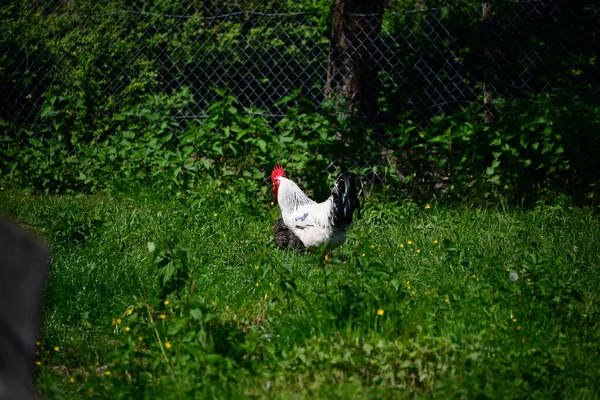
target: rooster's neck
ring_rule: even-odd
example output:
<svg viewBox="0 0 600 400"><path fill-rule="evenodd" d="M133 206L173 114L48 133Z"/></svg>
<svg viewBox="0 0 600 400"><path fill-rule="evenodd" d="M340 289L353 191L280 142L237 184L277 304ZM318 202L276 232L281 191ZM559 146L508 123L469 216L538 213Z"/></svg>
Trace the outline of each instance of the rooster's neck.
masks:
<svg viewBox="0 0 600 400"><path fill-rule="evenodd" d="M301 206L316 203L308 197L293 181L285 178L280 178L280 185L278 193L278 202L282 211L288 213L292 212Z"/></svg>

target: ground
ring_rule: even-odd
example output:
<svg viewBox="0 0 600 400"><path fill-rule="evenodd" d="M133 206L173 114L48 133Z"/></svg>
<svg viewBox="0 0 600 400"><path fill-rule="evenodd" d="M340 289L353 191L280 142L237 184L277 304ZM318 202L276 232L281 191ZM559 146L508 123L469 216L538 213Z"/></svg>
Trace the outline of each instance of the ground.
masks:
<svg viewBox="0 0 600 400"><path fill-rule="evenodd" d="M247 397L290 398L459 397L504 398L535 397L596 398L600 393L600 296L599 263L600 219L592 209L574 207L570 203L540 204L535 208L425 205L370 198L347 243L324 260L322 255L280 250L273 243L272 228L279 211L269 203L243 204L221 201L161 198L152 193L47 196L18 191L1 191L0 211L46 238L54 247L36 368L36 386L48 398L218 398Z"/></svg>

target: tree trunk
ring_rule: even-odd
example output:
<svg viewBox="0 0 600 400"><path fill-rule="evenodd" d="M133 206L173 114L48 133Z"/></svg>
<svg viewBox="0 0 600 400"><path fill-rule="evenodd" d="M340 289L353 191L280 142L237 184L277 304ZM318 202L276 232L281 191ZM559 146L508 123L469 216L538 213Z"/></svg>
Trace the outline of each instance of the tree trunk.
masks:
<svg viewBox="0 0 600 400"><path fill-rule="evenodd" d="M384 0L336 0L332 24L331 43L327 76L326 97L335 100L349 111L370 119L376 117L378 110L378 90L377 77L379 66L376 58L379 53L380 34L384 7Z"/></svg>
<svg viewBox="0 0 600 400"><path fill-rule="evenodd" d="M493 61L491 53L492 44L493 12L493 6L494 0L482 0L483 33L484 43L483 85L484 107L483 119L485 123L491 123L494 119L492 100L493 96Z"/></svg>

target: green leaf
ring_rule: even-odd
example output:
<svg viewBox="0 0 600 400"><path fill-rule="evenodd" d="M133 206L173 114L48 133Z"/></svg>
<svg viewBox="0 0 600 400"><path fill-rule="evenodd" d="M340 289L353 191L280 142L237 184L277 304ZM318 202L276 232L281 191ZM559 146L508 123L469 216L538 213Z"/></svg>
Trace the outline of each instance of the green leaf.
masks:
<svg viewBox="0 0 600 400"><path fill-rule="evenodd" d="M42 109L40 115L41 118L44 118L48 116L52 116L53 114L53 109L54 101L47 101L43 103ZM56 96L54 96L53 99L56 100Z"/></svg>
<svg viewBox="0 0 600 400"><path fill-rule="evenodd" d="M520 144L523 148L527 148L528 144L527 137L525 135L521 135L520 138Z"/></svg>
<svg viewBox="0 0 600 400"><path fill-rule="evenodd" d="M502 139L499 137L497 137L490 142L490 146L498 146L502 144Z"/></svg>
<svg viewBox="0 0 600 400"><path fill-rule="evenodd" d="M292 93L288 95L283 97L274 104L275 107L282 105L288 102L289 102L297 97L300 91L301 90L297 89L292 92Z"/></svg>
<svg viewBox="0 0 600 400"><path fill-rule="evenodd" d="M447 140L447 136L443 135L438 135L428 140L428 142L433 143L445 143L449 140Z"/></svg>
<svg viewBox="0 0 600 400"><path fill-rule="evenodd" d="M240 130L237 134L235 140L236 141L238 141L244 137L249 132L242 130Z"/></svg>
<svg viewBox="0 0 600 400"><path fill-rule="evenodd" d="M198 309L194 309L190 310L190 315L193 319L198 320L199 320L202 318L203 314L202 310Z"/></svg>
<svg viewBox="0 0 600 400"><path fill-rule="evenodd" d="M163 277L163 284L166 284L176 272L176 267L174 263L170 261L165 265L165 266L159 269L158 274L158 275Z"/></svg>
<svg viewBox="0 0 600 400"><path fill-rule="evenodd" d="M156 250L156 246L154 242L148 242L147 245L148 251L151 253L155 251Z"/></svg>
<svg viewBox="0 0 600 400"><path fill-rule="evenodd" d="M257 142L257 144L260 149L263 153L266 153L267 147L267 145L265 141L261 139L258 139Z"/></svg>
<svg viewBox="0 0 600 400"><path fill-rule="evenodd" d="M501 184L499 175L494 175L488 179L488 182L495 183L493 184L499 185Z"/></svg>
<svg viewBox="0 0 600 400"><path fill-rule="evenodd" d="M204 168L204 169L208 170L212 168L212 166L209 159L207 158L202 158L199 160L201 164Z"/></svg>
<svg viewBox="0 0 600 400"><path fill-rule="evenodd" d="M223 150L223 149L220 143L214 143L212 147L213 151L214 151L220 155L222 156L224 155Z"/></svg>

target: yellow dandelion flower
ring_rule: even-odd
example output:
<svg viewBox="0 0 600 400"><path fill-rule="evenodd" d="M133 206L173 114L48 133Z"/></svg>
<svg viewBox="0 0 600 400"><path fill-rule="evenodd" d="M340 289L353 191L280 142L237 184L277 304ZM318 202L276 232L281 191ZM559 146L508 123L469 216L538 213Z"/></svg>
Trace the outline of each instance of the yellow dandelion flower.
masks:
<svg viewBox="0 0 600 400"><path fill-rule="evenodd" d="M218 213L214 213L213 216L213 217L217 217L218 215Z"/></svg>
<svg viewBox="0 0 600 400"><path fill-rule="evenodd" d="M272 283L270 281L269 286L272 286Z"/></svg>
<svg viewBox="0 0 600 400"><path fill-rule="evenodd" d="M364 257L367 255L364 253L362 253L361 256Z"/></svg>
<svg viewBox="0 0 600 400"><path fill-rule="evenodd" d="M140 342L144 341L143 340L143 337L141 336L140 336L136 339Z"/></svg>
<svg viewBox="0 0 600 400"><path fill-rule="evenodd" d="M476 274L474 274L473 273L472 278L476 279L474 278L477 278Z"/></svg>
<svg viewBox="0 0 600 400"><path fill-rule="evenodd" d="M272 205L270 206L274 206L274 202L272 200L270 204Z"/></svg>
<svg viewBox="0 0 600 400"><path fill-rule="evenodd" d="M259 267L258 265L254 267L256 268L254 269L259 270L260 266Z"/></svg>
<svg viewBox="0 0 600 400"><path fill-rule="evenodd" d="M411 295L415 295L416 293L416 292L414 289L411 293Z"/></svg>
<svg viewBox="0 0 600 400"><path fill-rule="evenodd" d="M111 374L111 372L107 370L107 372L106 370L104 374L107 376L110 376Z"/></svg>
<svg viewBox="0 0 600 400"><path fill-rule="evenodd" d="M414 243L410 240L408 240L407 243L408 245L412 245Z"/></svg>
<svg viewBox="0 0 600 400"><path fill-rule="evenodd" d="M70 383L74 383L75 382L75 378L71 377L69 380Z"/></svg>
<svg viewBox="0 0 600 400"><path fill-rule="evenodd" d="M377 310L377 315L382 316L384 314L384 310L380 308L380 309Z"/></svg>
<svg viewBox="0 0 600 400"><path fill-rule="evenodd" d="M433 242L434 244L438 244L438 240L434 240Z"/></svg>
<svg viewBox="0 0 600 400"><path fill-rule="evenodd" d="M261 286L259 285L261 284L257 282L255 285L257 287Z"/></svg>
<svg viewBox="0 0 600 400"><path fill-rule="evenodd" d="M431 207L428 203L426 206L425 204L425 209L430 209Z"/></svg>
<svg viewBox="0 0 600 400"><path fill-rule="evenodd" d="M42 364L41 361L35 361L35 365L38 366L40 366Z"/></svg>
<svg viewBox="0 0 600 400"><path fill-rule="evenodd" d="M447 297L443 300L447 303L449 303L449 298Z"/></svg>
<svg viewBox="0 0 600 400"><path fill-rule="evenodd" d="M40 341L36 341L35 345L36 343L36 347L37 345L38 347L42 344L41 343Z"/></svg>
<svg viewBox="0 0 600 400"><path fill-rule="evenodd" d="M419 249L417 249L416 252L419 253L422 251Z"/></svg>
<svg viewBox="0 0 600 400"><path fill-rule="evenodd" d="M165 300L164 303L164 305L169 305L170 303L170 301L169 300Z"/></svg>
<svg viewBox="0 0 600 400"><path fill-rule="evenodd" d="M133 309L132 308L128 308L126 311L126 312L127 315L131 315L133 313Z"/></svg>
<svg viewBox="0 0 600 400"><path fill-rule="evenodd" d="M118 326L121 322L121 319L119 318L115 320L115 322Z"/></svg>
<svg viewBox="0 0 600 400"><path fill-rule="evenodd" d="M516 317L515 319L514 317L512 320L513 323L516 323L517 321Z"/></svg>
<svg viewBox="0 0 600 400"><path fill-rule="evenodd" d="M55 345L54 349L57 353L60 349L60 347L56 346Z"/></svg>
<svg viewBox="0 0 600 400"><path fill-rule="evenodd" d="M369 245L370 249L374 249L375 247L375 245L370 245L370 247Z"/></svg>
<svg viewBox="0 0 600 400"><path fill-rule="evenodd" d="M410 281L409 279L406 283L407 286L410 286Z"/></svg>
<svg viewBox="0 0 600 400"><path fill-rule="evenodd" d="M166 314L162 313L164 314L160 314L159 317L161 319L165 319L166 318Z"/></svg>
<svg viewBox="0 0 600 400"><path fill-rule="evenodd" d="M203 21L199 24L202 26L206 25L205 24L205 22Z"/></svg>
<svg viewBox="0 0 600 400"><path fill-rule="evenodd" d="M172 347L170 343L169 342L165 342L164 345L166 349L170 349Z"/></svg>
<svg viewBox="0 0 600 400"><path fill-rule="evenodd" d="M400 248L404 248L404 244L401 243L399 246Z"/></svg>
<svg viewBox="0 0 600 400"><path fill-rule="evenodd" d="M131 328L130 327L126 327L125 330L125 332L130 332L131 330Z"/></svg>

